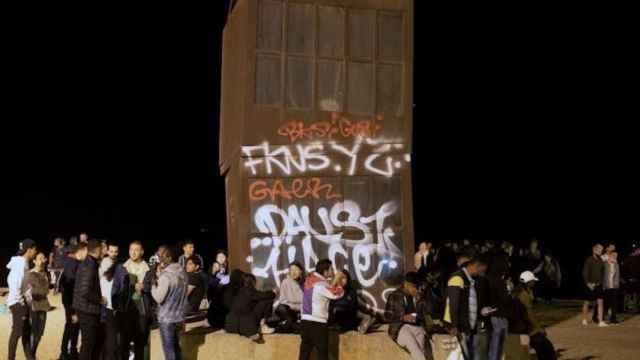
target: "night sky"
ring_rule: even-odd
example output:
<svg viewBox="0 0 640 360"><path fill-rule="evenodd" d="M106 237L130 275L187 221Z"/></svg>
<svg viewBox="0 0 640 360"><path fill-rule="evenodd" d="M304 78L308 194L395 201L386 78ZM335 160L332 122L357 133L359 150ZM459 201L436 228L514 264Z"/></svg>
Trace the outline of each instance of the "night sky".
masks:
<svg viewBox="0 0 640 360"><path fill-rule="evenodd" d="M122 242L140 238L148 244L176 242L188 235L197 239L204 253L225 245L224 181L218 174L218 126L221 38L226 10L225 1L213 1L207 7L175 3L168 7L132 5L120 9L63 7L16 9L5 14L10 18L3 41L3 85L2 158L0 209L0 235L3 265L21 238L28 236L48 245L54 233L68 237L81 231ZM458 9L435 8L425 2L417 2L414 114L414 203L417 240L428 238L436 240L470 237L525 241L535 235L568 264L581 263L593 240L614 240L622 244L640 238L638 229L637 120L637 61L623 22L607 24L572 15L540 16L528 12L506 17L488 10L465 13Z"/></svg>

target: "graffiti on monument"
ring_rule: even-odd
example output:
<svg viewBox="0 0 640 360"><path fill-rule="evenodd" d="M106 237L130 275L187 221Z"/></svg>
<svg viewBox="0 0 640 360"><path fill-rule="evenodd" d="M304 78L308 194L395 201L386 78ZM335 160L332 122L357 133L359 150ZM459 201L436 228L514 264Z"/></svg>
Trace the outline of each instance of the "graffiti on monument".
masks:
<svg viewBox="0 0 640 360"><path fill-rule="evenodd" d="M243 147L243 166L249 174L247 188L251 217L249 236L251 254L246 260L251 264L252 272L267 286L278 286L287 274L289 262L299 261L307 271L312 271L317 261L323 258L331 259L336 270L346 268L359 286L360 293L370 305L379 310L384 308L386 291L399 285L404 269L403 242L401 231L401 184L400 171L409 165L410 157L400 139L386 139L379 136L380 125L373 120L353 122L343 116L333 116L331 122L320 127L317 122L308 125L291 122L278 129L278 134L290 141L288 145L271 145L267 142L257 145ZM351 142L339 143L333 140L338 134Z"/></svg>

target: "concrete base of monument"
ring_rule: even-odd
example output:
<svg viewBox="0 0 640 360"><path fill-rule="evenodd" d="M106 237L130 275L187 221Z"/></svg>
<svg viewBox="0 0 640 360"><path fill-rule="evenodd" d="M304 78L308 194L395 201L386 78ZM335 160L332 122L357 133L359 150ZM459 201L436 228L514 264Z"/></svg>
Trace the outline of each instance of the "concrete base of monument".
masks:
<svg viewBox="0 0 640 360"><path fill-rule="evenodd" d="M181 339L184 360L224 359L229 360L298 360L300 340L299 335L280 334L264 336L265 344L256 344L247 338L232 334L228 334L221 330L213 332L202 322L187 324L186 330ZM331 358L337 360L411 360L409 354L390 339L386 332L386 327L382 327L378 331L365 335L361 335L356 332L350 332L339 335L333 333L330 338ZM446 335L435 335L432 342L435 360L448 360L450 353L451 337ZM508 359L528 359L528 355L520 344L520 336L514 335L507 340L505 349ZM162 354L161 342L159 332L155 329L151 335L151 354Z"/></svg>

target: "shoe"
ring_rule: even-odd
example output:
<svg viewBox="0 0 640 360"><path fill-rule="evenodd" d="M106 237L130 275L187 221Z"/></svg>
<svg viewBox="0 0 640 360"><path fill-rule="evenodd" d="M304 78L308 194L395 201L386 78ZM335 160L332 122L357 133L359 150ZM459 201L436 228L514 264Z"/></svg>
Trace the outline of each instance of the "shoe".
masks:
<svg viewBox="0 0 640 360"><path fill-rule="evenodd" d="M367 333L375 321L375 317L371 316L369 316L364 318L358 327L358 332L363 335Z"/></svg>
<svg viewBox="0 0 640 360"><path fill-rule="evenodd" d="M261 334L273 334L275 331L275 329L270 327L265 324L264 323L261 327Z"/></svg>
<svg viewBox="0 0 640 360"><path fill-rule="evenodd" d="M588 326L588 321L586 320L582 320L582 325L584 326Z"/></svg>
<svg viewBox="0 0 640 360"><path fill-rule="evenodd" d="M598 322L598 327L606 327L610 326L608 324L604 322L600 322L599 324Z"/></svg>
<svg viewBox="0 0 640 360"><path fill-rule="evenodd" d="M264 344L265 342L261 335L260 334L257 334L250 336L249 339L258 344Z"/></svg>

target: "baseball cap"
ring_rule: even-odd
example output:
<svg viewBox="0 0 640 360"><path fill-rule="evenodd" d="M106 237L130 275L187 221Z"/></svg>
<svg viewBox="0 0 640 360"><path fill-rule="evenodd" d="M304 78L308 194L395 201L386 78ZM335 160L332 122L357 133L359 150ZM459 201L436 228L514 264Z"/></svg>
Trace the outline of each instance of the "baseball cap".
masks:
<svg viewBox="0 0 640 360"><path fill-rule="evenodd" d="M520 276L520 281L523 283L527 283L531 281L538 281L538 278L530 271L524 271Z"/></svg>

